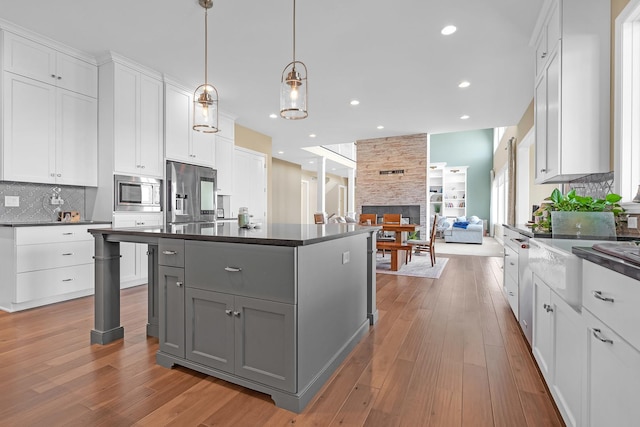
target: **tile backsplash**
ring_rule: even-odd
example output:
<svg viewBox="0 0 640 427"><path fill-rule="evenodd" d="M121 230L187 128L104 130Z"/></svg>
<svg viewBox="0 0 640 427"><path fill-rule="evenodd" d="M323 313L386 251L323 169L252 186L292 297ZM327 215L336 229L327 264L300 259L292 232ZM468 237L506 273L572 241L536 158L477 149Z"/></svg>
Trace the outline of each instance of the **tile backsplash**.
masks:
<svg viewBox="0 0 640 427"><path fill-rule="evenodd" d="M57 219L57 205L50 204L50 199L56 189L60 189L59 194L64 201L63 205L59 206L62 211L79 211L81 219L85 219L85 187L55 185L51 184L39 184L4 181L0 181L0 222L52 221ZM5 207L5 196L19 196L19 207Z"/></svg>

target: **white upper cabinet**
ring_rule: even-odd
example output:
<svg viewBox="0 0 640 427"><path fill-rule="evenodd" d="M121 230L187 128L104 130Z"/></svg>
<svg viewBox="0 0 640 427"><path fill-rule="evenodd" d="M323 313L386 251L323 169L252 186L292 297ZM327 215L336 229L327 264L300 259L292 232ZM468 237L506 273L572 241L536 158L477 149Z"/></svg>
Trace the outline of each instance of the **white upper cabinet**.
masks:
<svg viewBox="0 0 640 427"><path fill-rule="evenodd" d="M553 0L540 16L533 39L536 47L535 115L536 145L535 183L566 182L589 174L609 172L610 72L610 3L606 0Z"/></svg>
<svg viewBox="0 0 640 427"><path fill-rule="evenodd" d="M233 191L234 155L235 151L235 147L234 140L217 135L216 138L215 151L216 161L215 168L217 171L217 175L218 195L231 195Z"/></svg>
<svg viewBox="0 0 640 427"><path fill-rule="evenodd" d="M3 46L2 113L3 117L2 144L3 153L0 180L87 186L97 186L97 111L96 88L86 83L92 80L95 87L97 72L96 66L56 51L49 47L3 30ZM47 73L57 73L56 61L64 63L81 63L83 72L70 72L60 79L49 77Z"/></svg>
<svg viewBox="0 0 640 427"><path fill-rule="evenodd" d="M163 86L159 75L115 55L111 55L100 67L100 139L102 158L113 157L113 172L127 175L146 176L163 178Z"/></svg>
<svg viewBox="0 0 640 427"><path fill-rule="evenodd" d="M97 97L97 69L95 65L59 51L45 45L6 31L2 33L4 38L4 70L27 77L59 87L95 98Z"/></svg>
<svg viewBox="0 0 640 427"><path fill-rule="evenodd" d="M193 99L192 93L174 84L165 81L165 154L167 159L206 166L215 167L215 134L197 132L192 129Z"/></svg>

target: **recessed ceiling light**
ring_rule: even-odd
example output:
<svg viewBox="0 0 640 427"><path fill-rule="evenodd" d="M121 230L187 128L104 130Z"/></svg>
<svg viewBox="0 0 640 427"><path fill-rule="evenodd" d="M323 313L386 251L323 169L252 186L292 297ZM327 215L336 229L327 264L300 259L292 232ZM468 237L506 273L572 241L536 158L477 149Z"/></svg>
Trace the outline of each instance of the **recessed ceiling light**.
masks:
<svg viewBox="0 0 640 427"><path fill-rule="evenodd" d="M311 160L310 159L309 164L314 164L314 162L315 161Z"/></svg>
<svg viewBox="0 0 640 427"><path fill-rule="evenodd" d="M351 100L350 103L352 106L360 105L358 104L361 102L355 99L353 100Z"/></svg>
<svg viewBox="0 0 640 427"><path fill-rule="evenodd" d="M465 120L470 118L470 116L465 114L464 116L463 114L460 118L460 119Z"/></svg>
<svg viewBox="0 0 640 427"><path fill-rule="evenodd" d="M447 25L449 26L445 26L441 31L441 34L446 35L450 35L456 32L457 30L457 28L456 27L452 25Z"/></svg>
<svg viewBox="0 0 640 427"><path fill-rule="evenodd" d="M470 82L466 81L461 81L458 86L460 88L466 88L470 86Z"/></svg>
<svg viewBox="0 0 640 427"><path fill-rule="evenodd" d="M278 117L275 113L273 113L268 116L273 119L274 119Z"/></svg>
<svg viewBox="0 0 640 427"><path fill-rule="evenodd" d="M380 129L384 129L384 126L380 125L376 127L378 128L376 129L382 130Z"/></svg>
<svg viewBox="0 0 640 427"><path fill-rule="evenodd" d="M318 135L312 133L312 134L309 135L310 138L314 138Z"/></svg>
<svg viewBox="0 0 640 427"><path fill-rule="evenodd" d="M280 154L284 154L284 151L279 151L276 153Z"/></svg>

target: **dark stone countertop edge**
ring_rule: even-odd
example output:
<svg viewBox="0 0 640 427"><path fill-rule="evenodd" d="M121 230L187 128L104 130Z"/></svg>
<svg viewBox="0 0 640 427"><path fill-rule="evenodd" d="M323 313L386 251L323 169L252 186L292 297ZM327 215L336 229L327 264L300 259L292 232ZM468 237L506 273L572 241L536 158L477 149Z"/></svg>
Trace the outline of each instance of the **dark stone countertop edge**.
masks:
<svg viewBox="0 0 640 427"><path fill-rule="evenodd" d="M640 266L631 263L595 250L589 247L574 247L572 249L572 253L578 257L608 269L640 281Z"/></svg>
<svg viewBox="0 0 640 427"><path fill-rule="evenodd" d="M211 236L195 234L169 233L162 231L156 231L158 227L150 227L124 228L116 229L108 228L88 229L88 232L94 234L131 236L135 236L143 239L147 238L150 242L155 241L159 238L163 238L204 241L263 245L295 247L309 245L342 238L344 237L369 233L377 231L380 227L370 226L363 226L336 234L305 239L266 237L234 236ZM140 238L135 240L140 242Z"/></svg>
<svg viewBox="0 0 640 427"><path fill-rule="evenodd" d="M43 221L41 222L36 221L32 222L0 222L0 227L25 227L48 226L56 226L79 225L96 225L111 224L111 221L83 221L71 223L72 222L52 222L54 221L48 222Z"/></svg>
<svg viewBox="0 0 640 427"><path fill-rule="evenodd" d="M554 235L550 233L535 232L530 228L523 225L515 225L501 224L506 228L524 235L530 238L545 238L552 239L550 238L563 239L577 239L577 237L573 235ZM603 240L626 241L639 240L639 235L626 235L622 234L610 239L596 236L581 236L581 239L586 240Z"/></svg>

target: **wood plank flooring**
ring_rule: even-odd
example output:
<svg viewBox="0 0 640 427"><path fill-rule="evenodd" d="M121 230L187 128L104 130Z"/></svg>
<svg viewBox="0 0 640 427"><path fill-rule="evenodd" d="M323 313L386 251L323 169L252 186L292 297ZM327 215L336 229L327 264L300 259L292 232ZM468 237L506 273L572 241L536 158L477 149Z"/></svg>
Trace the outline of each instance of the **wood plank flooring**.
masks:
<svg viewBox="0 0 640 427"><path fill-rule="evenodd" d="M388 275L377 275L379 321L356 347L303 413L297 414L276 408L268 396L184 368L166 369L154 364L158 341L145 336L146 312L146 287L123 290L121 316L126 339L105 346L89 345L89 332L93 324L93 298L89 297L13 314L0 312L0 426L128 426L132 425L227 426L548 426L563 425L545 387L524 339L501 291L502 281L501 258L447 255L450 260L439 280Z"/></svg>

